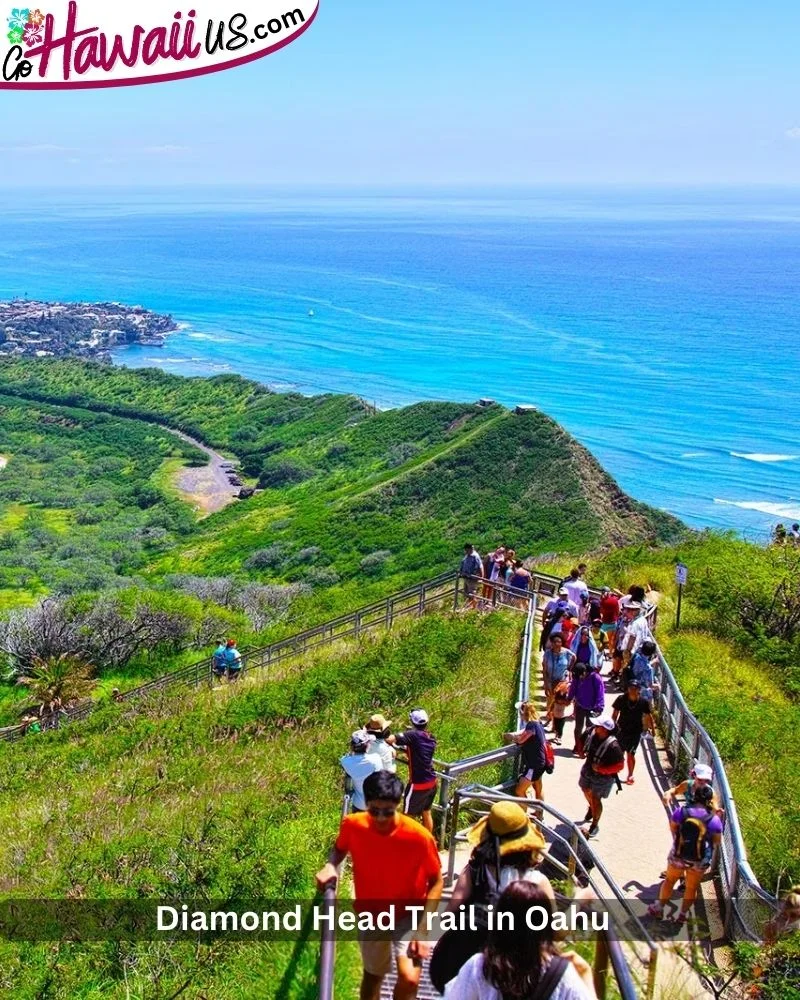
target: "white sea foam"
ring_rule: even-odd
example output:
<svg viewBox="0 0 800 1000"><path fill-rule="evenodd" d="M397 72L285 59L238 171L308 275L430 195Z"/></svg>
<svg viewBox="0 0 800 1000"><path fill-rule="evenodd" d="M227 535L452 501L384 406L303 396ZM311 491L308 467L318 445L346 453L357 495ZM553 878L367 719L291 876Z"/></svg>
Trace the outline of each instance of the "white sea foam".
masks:
<svg viewBox="0 0 800 1000"><path fill-rule="evenodd" d="M209 334L195 332L188 334L188 339L192 339L197 340L218 343L229 343L232 341L228 338L219 337Z"/></svg>
<svg viewBox="0 0 800 1000"><path fill-rule="evenodd" d="M683 453L679 457L686 459L690 458L709 457L709 453L698 451L693 452L689 452Z"/></svg>
<svg viewBox="0 0 800 1000"><path fill-rule="evenodd" d="M776 517L788 519L800 519L800 501L785 503L780 503L764 501L733 501L715 498L714 503L737 507L743 509L756 511Z"/></svg>
<svg viewBox="0 0 800 1000"><path fill-rule="evenodd" d="M796 461L800 456L769 453L740 453L731 451L730 456L740 458L750 461L764 463L772 463L779 462Z"/></svg>

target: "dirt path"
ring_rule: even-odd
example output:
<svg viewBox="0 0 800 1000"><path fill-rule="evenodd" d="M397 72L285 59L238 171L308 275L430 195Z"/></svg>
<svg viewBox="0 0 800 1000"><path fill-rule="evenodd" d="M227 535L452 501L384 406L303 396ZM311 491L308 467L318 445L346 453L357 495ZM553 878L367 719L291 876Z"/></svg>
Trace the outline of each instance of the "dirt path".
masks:
<svg viewBox="0 0 800 1000"><path fill-rule="evenodd" d="M179 431L166 428L174 435L205 453L209 459L209 464L203 467L182 467L175 477L175 487L205 516L221 510L237 498L240 487L232 486L228 480L229 470L223 468L223 464L230 461L201 442Z"/></svg>

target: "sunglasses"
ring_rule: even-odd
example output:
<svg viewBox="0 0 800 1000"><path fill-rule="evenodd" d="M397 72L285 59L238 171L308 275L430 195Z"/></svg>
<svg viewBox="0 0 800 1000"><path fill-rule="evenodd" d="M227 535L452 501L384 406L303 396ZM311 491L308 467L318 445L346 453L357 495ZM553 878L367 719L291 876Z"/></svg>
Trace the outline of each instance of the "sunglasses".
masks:
<svg viewBox="0 0 800 1000"><path fill-rule="evenodd" d="M396 808L382 808L369 806L367 810L372 817L388 818L392 816L396 813Z"/></svg>

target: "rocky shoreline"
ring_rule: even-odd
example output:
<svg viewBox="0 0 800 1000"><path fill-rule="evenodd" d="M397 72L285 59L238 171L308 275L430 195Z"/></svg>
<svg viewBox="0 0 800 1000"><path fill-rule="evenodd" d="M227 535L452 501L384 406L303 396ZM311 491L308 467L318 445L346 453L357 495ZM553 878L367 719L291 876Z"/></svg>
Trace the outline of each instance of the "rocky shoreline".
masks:
<svg viewBox="0 0 800 1000"><path fill-rule="evenodd" d="M140 306L128 306L115 302L81 303L48 302L28 299L17 299L10 301L0 301L0 357L75 357L111 363L111 349L133 344L160 347L164 345L166 335L179 329L172 316L153 312Z"/></svg>

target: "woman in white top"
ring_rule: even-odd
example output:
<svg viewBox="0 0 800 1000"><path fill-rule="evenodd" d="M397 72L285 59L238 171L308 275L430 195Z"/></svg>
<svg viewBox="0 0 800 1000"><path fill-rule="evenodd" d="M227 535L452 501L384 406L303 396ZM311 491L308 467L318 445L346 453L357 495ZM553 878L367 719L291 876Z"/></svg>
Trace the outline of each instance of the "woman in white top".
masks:
<svg viewBox="0 0 800 1000"><path fill-rule="evenodd" d="M532 882L518 881L510 884L499 898L495 915L495 926L502 920L509 919L500 914L510 914L514 929L491 930L485 949L468 960L459 973L445 988L445 1000L596 1000L591 971L587 963L573 952L560 955L554 944L552 928L531 931L525 918L532 907L540 908L551 916L553 911L549 895L539 886Z"/></svg>

